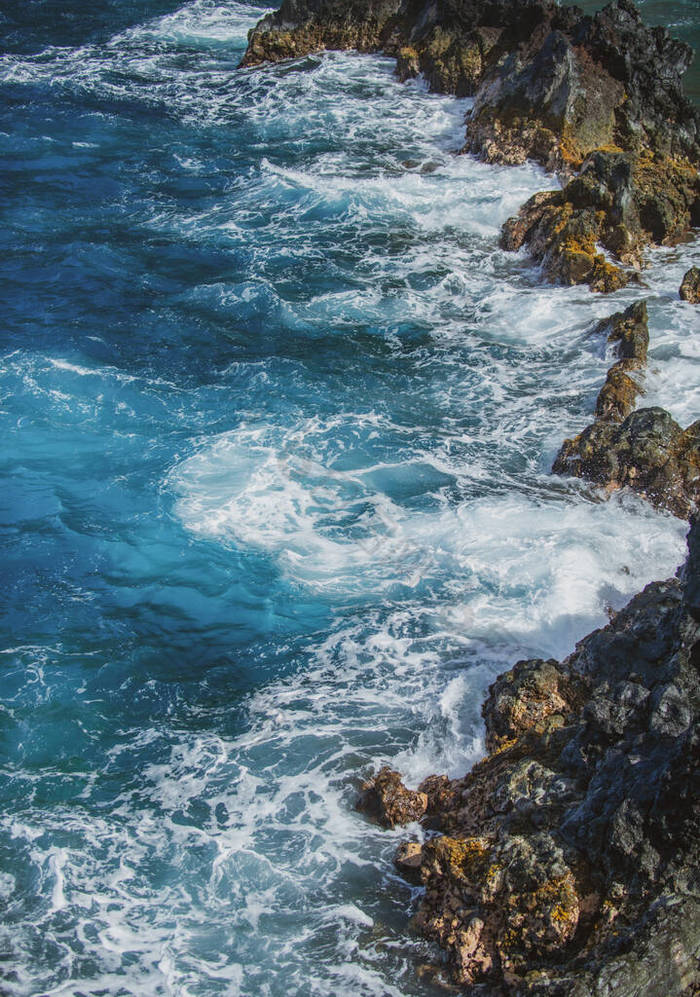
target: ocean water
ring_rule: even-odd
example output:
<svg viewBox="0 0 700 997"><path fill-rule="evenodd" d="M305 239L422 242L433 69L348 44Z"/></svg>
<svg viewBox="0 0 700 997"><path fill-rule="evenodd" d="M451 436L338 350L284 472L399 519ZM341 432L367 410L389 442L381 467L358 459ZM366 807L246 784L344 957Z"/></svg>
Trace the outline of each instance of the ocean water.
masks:
<svg viewBox="0 0 700 997"><path fill-rule="evenodd" d="M584 290L545 287L528 259L498 250L498 227L531 193L555 183L537 168L497 169L458 155L468 102L428 94L421 82L399 85L389 59L333 53L259 71L238 71L247 33L266 8L225 1L12 3L0 11L0 269L4 303L0 335L2 614L0 656L0 992L7 995L402 997L442 993L427 966L437 955L407 924L419 894L394 873L391 858L398 841L421 830L380 831L353 809L359 782L387 762L414 785L430 772L462 773L483 751L480 705L492 677L522 656L562 656L647 581L672 574L684 556L684 524L629 495L612 496L547 473L561 440L587 424L610 358L590 332L595 319L648 296L652 344L646 403L665 405L685 424L700 413L700 319L676 294L684 270L700 260L698 242L652 253L642 283L608 300Z"/></svg>

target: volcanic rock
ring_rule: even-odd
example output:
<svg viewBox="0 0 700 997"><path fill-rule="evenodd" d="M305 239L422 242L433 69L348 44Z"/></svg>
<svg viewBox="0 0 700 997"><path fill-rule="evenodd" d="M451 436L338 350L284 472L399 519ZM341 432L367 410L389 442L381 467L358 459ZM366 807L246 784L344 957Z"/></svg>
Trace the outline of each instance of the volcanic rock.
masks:
<svg viewBox="0 0 700 997"><path fill-rule="evenodd" d="M410 791L404 787L399 773L385 766L374 777L363 784L357 804L357 809L368 814L371 818L386 827L391 828L418 820L425 814L428 806L428 796L423 792Z"/></svg>
<svg viewBox="0 0 700 997"><path fill-rule="evenodd" d="M278 12L266 16L251 32L243 66L298 57L327 48L385 52L397 57L397 74L404 80L423 73L432 90L475 98L467 123L465 150L491 162L515 164L532 158L569 180L564 190L535 196L504 228L502 245L509 250L527 245L549 279L566 284L587 283L593 290L608 293L624 286L631 276L617 264L639 266L644 245L672 243L700 221L700 117L682 92L682 78L692 59L692 50L660 28L647 28L631 0L616 0L592 17L547 0L305 0L285 0Z"/></svg>
<svg viewBox="0 0 700 997"><path fill-rule="evenodd" d="M700 782L698 778L700 683L700 525L693 525L689 538L689 556L681 579L652 583L615 616L610 625L587 636L566 661L522 661L494 682L483 710L491 753L462 779L446 780L437 814L443 835L414 848L425 890L416 918L417 926L446 950L451 975L461 986L484 982L494 991L519 997L603 995L673 997L695 993L700 983L700 879Z"/></svg>
<svg viewBox="0 0 700 997"><path fill-rule="evenodd" d="M518 216L507 221L502 229L501 244L505 250L517 250L526 244L535 259L542 262L545 274L551 280L566 284L588 283L594 291L609 292L629 283L630 274L606 258L597 247L602 247L623 264L640 265L642 248L650 243L671 244L700 221L700 181L696 167L683 160L655 158L646 152L640 154L617 151L596 151L585 160L580 172L563 190L537 194L522 207Z"/></svg>
<svg viewBox="0 0 700 997"><path fill-rule="evenodd" d="M685 301L696 304L700 304L700 269L697 267L692 267L684 276L679 290L680 298Z"/></svg>
<svg viewBox="0 0 700 997"><path fill-rule="evenodd" d="M700 419L684 431L666 410L655 407L635 411L619 425L601 420L594 423L573 439L565 441L553 465L553 472L583 478L613 490L628 486L658 507L667 509L681 518L688 518L700 501Z"/></svg>

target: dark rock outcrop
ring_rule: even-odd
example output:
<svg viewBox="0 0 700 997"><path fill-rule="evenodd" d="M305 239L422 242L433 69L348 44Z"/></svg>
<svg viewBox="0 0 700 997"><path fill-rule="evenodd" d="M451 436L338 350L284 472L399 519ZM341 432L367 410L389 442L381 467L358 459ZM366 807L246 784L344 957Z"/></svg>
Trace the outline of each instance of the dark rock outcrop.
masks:
<svg viewBox="0 0 700 997"><path fill-rule="evenodd" d="M607 333L607 343L612 345L619 359L609 369L605 383L598 396L595 411L596 419L606 422L621 422L634 410L637 398L642 392L640 384L630 374L642 370L646 365L649 341L647 303L641 301L632 305L624 312L618 313L598 324L594 333Z"/></svg>
<svg viewBox="0 0 700 997"><path fill-rule="evenodd" d="M410 791L404 787L399 773L385 766L373 778L362 785L360 796L357 803L357 808L384 826L390 828L420 819L426 812L428 804L428 796L423 792Z"/></svg>
<svg viewBox="0 0 700 997"><path fill-rule="evenodd" d="M467 148L495 162L520 162L533 157L549 167L579 166L591 151L612 144L629 151L651 150L666 156L700 158L700 127L696 113L682 92L682 78L692 59L691 47L670 37L664 29L646 27L631 0L617 0L591 18L574 6L562 7L552 0L335 0L285 0L278 11L265 17L251 32L243 66L297 57L325 49L383 50L396 56L403 50L403 73L423 72L434 90L458 94L475 94L475 104L467 129Z"/></svg>
<svg viewBox="0 0 700 997"><path fill-rule="evenodd" d="M597 324L592 334L607 333L607 342L615 349L618 359L609 369L606 381L597 398L594 422L572 439L565 440L553 464L553 473L579 477L613 490L628 486L658 507L667 509L682 518L687 518L700 504L700 420L683 430L667 412L661 408L633 409L643 388L633 375L643 369L646 363L649 340L646 302L641 301Z"/></svg>
<svg viewBox="0 0 700 997"><path fill-rule="evenodd" d="M659 508L666 508L681 518L688 518L700 503L700 419L685 430L661 407L635 410L620 425L600 420L594 423L572 440L566 440L553 465L554 473L580 477L614 490L628 486Z"/></svg>
<svg viewBox="0 0 700 997"><path fill-rule="evenodd" d="M700 304L700 268L692 267L684 276L679 290L680 298L685 301L695 304Z"/></svg>
<svg viewBox="0 0 700 997"><path fill-rule="evenodd" d="M501 246L511 251L527 246L535 259L543 263L545 273L551 280L567 284L588 283L594 291L607 292L616 290L629 282L630 274L600 253L600 246L621 264L640 266L644 246L651 244L669 244L678 240L692 226L700 224L700 182L696 168L688 161L620 151L598 150L586 159L579 174L561 190L537 194L522 207L518 216L507 221L503 227Z"/></svg>
<svg viewBox="0 0 700 997"><path fill-rule="evenodd" d="M358 0L348 3L343 0L285 0L277 12L265 16L249 34L248 45L242 66L254 66L266 61L277 62L328 49L356 49L362 52L379 51L390 42L400 6L399 0Z"/></svg>
<svg viewBox="0 0 700 997"><path fill-rule="evenodd" d="M438 823L441 836L400 848L398 867L420 875L425 887L415 924L445 949L452 978L462 986L486 981L492 991L521 997L602 995L668 997L694 994L700 985L700 785L698 774L700 683L700 526L691 527L689 555L681 580L652 583L604 628L587 636L566 661L522 661L493 684L483 710L490 754L461 780L433 777L424 784L433 824Z"/></svg>

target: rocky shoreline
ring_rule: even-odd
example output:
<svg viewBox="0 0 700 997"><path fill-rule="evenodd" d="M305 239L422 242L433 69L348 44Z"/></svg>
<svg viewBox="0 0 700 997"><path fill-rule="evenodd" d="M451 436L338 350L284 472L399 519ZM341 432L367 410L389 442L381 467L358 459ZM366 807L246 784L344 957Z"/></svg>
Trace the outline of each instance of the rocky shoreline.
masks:
<svg viewBox="0 0 700 997"><path fill-rule="evenodd" d="M678 577L646 586L606 627L587 636L565 661L521 660L492 684L483 710L488 755L461 780L432 775L415 792L404 787L399 774L386 767L364 785L358 807L386 827L422 821L423 839L402 844L395 860L402 874L426 887L414 924L443 948L452 980L476 993L517 995L657 997L700 994L700 808L698 771L700 682L700 521L692 522L688 558ZM558 175L562 188L535 194L503 228L500 245L509 252L526 248L549 280L609 294L638 279L645 247L677 243L700 224L700 116L683 95L682 80L693 52L662 29L646 27L631 0L618 0L592 17L548 0L284 0L280 10L265 17L250 34L244 67L302 56L328 48L392 54L402 80L422 73L434 91L475 97L466 125L465 150L489 162L516 164L531 158ZM691 521L700 506L700 419L684 429L661 408L640 408L649 339L646 303L642 300L596 324L590 333L604 341L615 359L599 394L592 424L562 445L552 471L583 478L609 491L627 486L658 507ZM691 304L700 302L700 273L695 268L685 276L679 295Z"/></svg>
<svg viewBox="0 0 700 997"><path fill-rule="evenodd" d="M384 768L364 789L359 805L388 826L420 819L440 834L400 846L395 861L406 877L420 878L426 888L415 919L416 926L445 949L452 979L465 986L489 981L488 993L540 995L644 995L650 997L698 993L700 951L700 804L697 765L700 742L700 524L689 534L689 556L680 578L650 584L604 627L585 638L566 661L522 660L493 683L483 708L488 755L462 779L432 776L415 793L402 787L398 774Z"/></svg>

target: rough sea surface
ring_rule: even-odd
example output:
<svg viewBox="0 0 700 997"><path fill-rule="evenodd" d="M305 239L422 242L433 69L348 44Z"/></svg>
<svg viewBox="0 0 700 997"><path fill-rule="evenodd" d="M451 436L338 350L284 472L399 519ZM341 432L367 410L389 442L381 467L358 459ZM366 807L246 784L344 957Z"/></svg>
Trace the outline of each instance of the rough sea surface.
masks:
<svg viewBox="0 0 700 997"><path fill-rule="evenodd" d="M554 183L536 167L496 168L458 155L468 102L428 94L421 82L399 85L390 59L335 53L259 71L238 71L248 31L266 8L233 2L10 0L0 12L0 434L1 628L0 661L0 993L10 995L401 997L441 993L422 967L436 955L406 924L415 895L392 871L391 855L406 831L380 832L353 809L359 779L389 762L413 785L433 771L461 774L483 752L480 703L492 677L522 656L561 656L648 581L672 574L683 557L685 525L629 495L605 498L583 483L549 476L561 439L587 425L609 361L590 331L595 319L648 296L651 345L646 404L664 404L684 424L700 414L700 318L676 294L683 272L700 258L698 242L651 253L643 284L606 299L585 289L544 287L529 260L497 249L499 226L530 194ZM696 5L649 3L649 12L673 8L681 35L699 31Z"/></svg>

